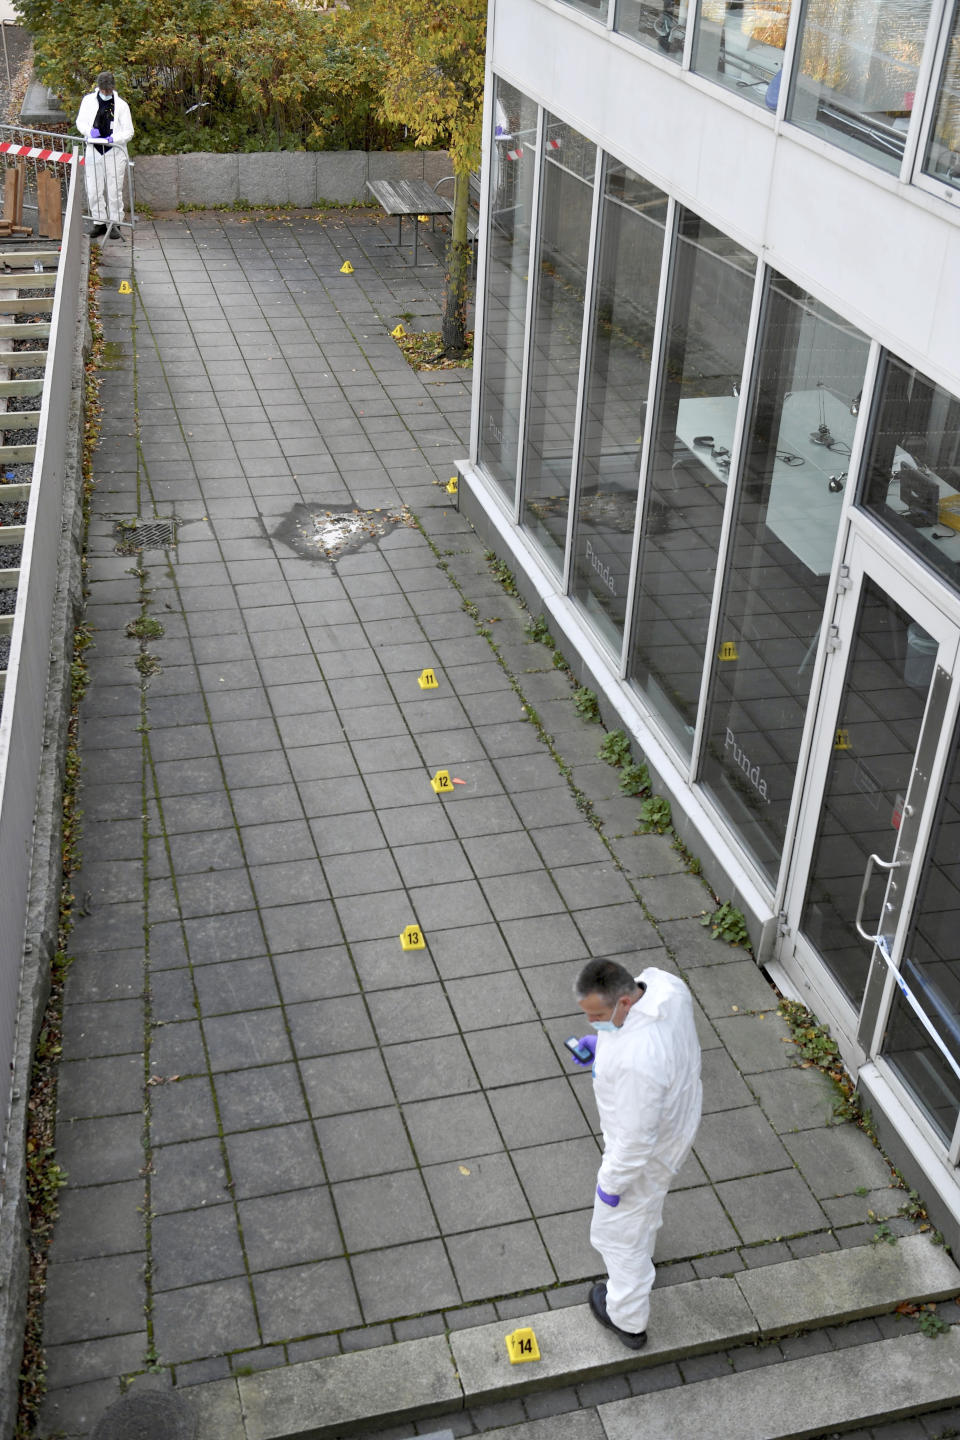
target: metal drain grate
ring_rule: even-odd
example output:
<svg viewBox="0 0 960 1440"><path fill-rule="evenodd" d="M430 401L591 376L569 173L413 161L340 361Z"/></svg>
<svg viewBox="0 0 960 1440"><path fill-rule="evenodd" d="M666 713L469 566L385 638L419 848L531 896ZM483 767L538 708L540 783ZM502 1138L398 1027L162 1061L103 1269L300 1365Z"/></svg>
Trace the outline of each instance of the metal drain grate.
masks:
<svg viewBox="0 0 960 1440"><path fill-rule="evenodd" d="M130 527L122 525L116 527L118 539L117 549L122 553L131 553L136 551L166 549L175 543L176 529L176 521L152 521Z"/></svg>

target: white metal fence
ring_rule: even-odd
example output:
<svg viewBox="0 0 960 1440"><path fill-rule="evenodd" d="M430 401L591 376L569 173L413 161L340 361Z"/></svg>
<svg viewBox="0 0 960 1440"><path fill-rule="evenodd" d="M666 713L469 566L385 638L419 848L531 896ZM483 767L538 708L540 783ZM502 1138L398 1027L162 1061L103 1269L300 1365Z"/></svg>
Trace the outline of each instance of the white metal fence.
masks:
<svg viewBox="0 0 960 1440"><path fill-rule="evenodd" d="M71 388L82 268L82 194L76 164L68 167L68 190L62 246L51 317L47 358L17 589L6 682L0 715L0 1116L6 1136L12 1085L28 1083L29 1076L13 1076L11 1067L15 1051L38 782L42 763L47 686L51 660L51 624L58 585ZM30 326L22 326L29 341Z"/></svg>
<svg viewBox="0 0 960 1440"><path fill-rule="evenodd" d="M59 229L50 229L51 209L58 208L61 217L65 212L72 170L78 166L82 178L81 197L85 217L95 224L115 221L125 230L132 229L134 217L134 165L124 146L112 146L101 155L93 144L84 142L79 135L43 131L30 126L0 124L0 166L21 175L16 195L11 195L10 174L4 177L4 206L0 219L9 217L11 211L40 238L59 238ZM59 207L55 192L59 186Z"/></svg>

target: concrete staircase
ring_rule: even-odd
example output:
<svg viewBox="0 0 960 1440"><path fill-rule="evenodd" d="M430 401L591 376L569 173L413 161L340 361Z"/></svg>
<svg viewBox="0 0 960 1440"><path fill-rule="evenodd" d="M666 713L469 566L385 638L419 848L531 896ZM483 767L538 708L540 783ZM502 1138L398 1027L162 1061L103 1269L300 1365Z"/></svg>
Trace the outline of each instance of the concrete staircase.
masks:
<svg viewBox="0 0 960 1440"><path fill-rule="evenodd" d="M950 1301L960 1293L960 1273L949 1256L923 1235L913 1235L893 1245L865 1246L654 1291L647 1347L636 1355L596 1324L585 1305L204 1384L183 1392L195 1407L206 1440L322 1440L593 1379L892 1312L899 1304ZM607 1440L787 1440L935 1410L960 1400L960 1325L933 1340L917 1332L598 1406ZM535 1362L511 1365L504 1338L507 1332L530 1325L542 1356Z"/></svg>

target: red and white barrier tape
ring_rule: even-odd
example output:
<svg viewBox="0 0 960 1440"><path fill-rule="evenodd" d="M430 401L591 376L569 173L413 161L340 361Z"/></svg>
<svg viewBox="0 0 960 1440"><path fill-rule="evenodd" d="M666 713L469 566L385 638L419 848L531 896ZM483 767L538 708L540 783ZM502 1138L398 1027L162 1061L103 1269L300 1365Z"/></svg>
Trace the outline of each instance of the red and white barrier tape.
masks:
<svg viewBox="0 0 960 1440"><path fill-rule="evenodd" d="M75 157L75 153L71 151L66 152L29 146L17 145L12 142L1 142L0 147L0 153L18 157L43 160L55 163L72 163ZM82 154L79 158L80 164L85 163Z"/></svg>

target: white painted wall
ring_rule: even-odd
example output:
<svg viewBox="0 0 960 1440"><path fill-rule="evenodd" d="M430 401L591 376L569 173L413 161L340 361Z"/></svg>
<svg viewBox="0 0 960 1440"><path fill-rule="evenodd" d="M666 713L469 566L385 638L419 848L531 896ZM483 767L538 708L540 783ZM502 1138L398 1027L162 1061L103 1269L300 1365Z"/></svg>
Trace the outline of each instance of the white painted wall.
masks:
<svg viewBox="0 0 960 1440"><path fill-rule="evenodd" d="M960 209L793 129L762 109L606 31L555 0L493 0L490 51L492 69L578 127L593 140L664 187L718 227L765 254L766 260L956 394L960 388Z"/></svg>

